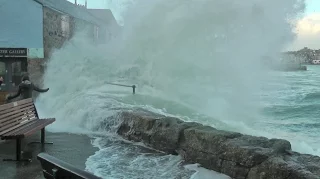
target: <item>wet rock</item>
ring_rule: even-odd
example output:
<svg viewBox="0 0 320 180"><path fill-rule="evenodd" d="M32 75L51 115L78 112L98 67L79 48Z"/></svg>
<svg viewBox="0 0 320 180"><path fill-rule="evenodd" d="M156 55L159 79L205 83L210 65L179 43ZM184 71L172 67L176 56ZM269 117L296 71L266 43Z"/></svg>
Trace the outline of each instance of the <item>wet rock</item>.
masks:
<svg viewBox="0 0 320 180"><path fill-rule="evenodd" d="M283 159L278 157L274 157L274 158L269 159L256 167L253 167L248 174L248 178L252 179L253 178L261 179L262 178L268 178L268 177L272 179L277 178L284 179L288 178L290 174L290 170L288 165Z"/></svg>
<svg viewBox="0 0 320 180"><path fill-rule="evenodd" d="M219 154L221 154L223 150L222 148L223 144L226 140L241 136L241 134L232 132L222 131L216 129L212 127L199 125L198 126L185 129L181 136L179 144L179 148L178 152L181 154L183 152L184 159L188 162L193 163L200 163L203 167L217 171L220 171L222 166L222 159L219 158Z"/></svg>
<svg viewBox="0 0 320 180"><path fill-rule="evenodd" d="M121 135L125 137L126 139L143 142L147 145L159 150L172 154L177 154L178 145L180 134L183 130L196 124L192 123L186 123L179 119L171 117L167 117L159 115L153 113L139 112L138 113L122 112L121 117L122 122L117 132Z"/></svg>
<svg viewBox="0 0 320 180"><path fill-rule="evenodd" d="M291 151L291 146L290 142L280 139L269 139L264 137L260 137L245 135L238 133L219 130L209 126L205 126L198 123L186 122L176 118L168 117L145 111L127 111L119 113L119 118L121 122L117 132L123 137L129 140L142 142L151 147L164 152L172 154L180 154L186 163L198 163L204 167L227 175L233 178L320 178L320 157L309 155L301 154Z"/></svg>
<svg viewBox="0 0 320 180"><path fill-rule="evenodd" d="M246 178L248 173L250 169L246 167L236 163L236 162L224 160L222 163L221 171L219 172L229 175L231 177L240 179L244 179Z"/></svg>
<svg viewBox="0 0 320 180"><path fill-rule="evenodd" d="M311 156L312 155L300 154L296 153L291 156L284 155L286 156L276 156L271 158L259 165L251 169L248 175L248 178L266 178L271 179L275 178L280 179L318 179L320 174L319 157Z"/></svg>
<svg viewBox="0 0 320 180"><path fill-rule="evenodd" d="M200 163L203 167L227 174L231 177L238 178L245 178L247 175L251 167L260 164L276 153L283 152L277 149L291 149L290 143L287 141L274 139L270 140L266 138L244 135L238 133L218 130L212 127L204 126L198 126L185 129L181 136L179 148L183 149L183 155L185 160L191 163Z"/></svg>
<svg viewBox="0 0 320 180"><path fill-rule="evenodd" d="M277 149L286 149L291 150L291 146L288 146L289 142L288 141L282 142L285 140L275 140L277 139L270 140L264 137L259 137L244 135L237 138L231 139L224 142L221 148L223 152L220 156L220 158L231 161L235 162L243 166L250 168L259 164L260 164L271 156L277 153L282 153Z"/></svg>

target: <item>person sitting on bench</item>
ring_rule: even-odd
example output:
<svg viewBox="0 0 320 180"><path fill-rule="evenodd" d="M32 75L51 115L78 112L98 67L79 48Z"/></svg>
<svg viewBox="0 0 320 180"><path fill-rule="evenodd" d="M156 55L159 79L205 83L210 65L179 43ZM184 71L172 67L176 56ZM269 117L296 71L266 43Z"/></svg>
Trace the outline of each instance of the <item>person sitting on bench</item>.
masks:
<svg viewBox="0 0 320 180"><path fill-rule="evenodd" d="M18 97L21 96L21 98L20 100L31 98L32 98L32 93L33 91L42 92L47 92L49 89L50 88L44 89L39 88L31 82L29 77L28 75L24 75L22 78L22 82L20 83L18 92L14 95L13 96L9 95L8 95L6 99L7 101Z"/></svg>

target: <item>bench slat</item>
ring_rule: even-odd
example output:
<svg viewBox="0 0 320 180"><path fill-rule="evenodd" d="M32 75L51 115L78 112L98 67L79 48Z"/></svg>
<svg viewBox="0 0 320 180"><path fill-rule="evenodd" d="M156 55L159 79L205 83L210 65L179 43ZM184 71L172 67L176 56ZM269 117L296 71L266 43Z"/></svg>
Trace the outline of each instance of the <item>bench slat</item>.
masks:
<svg viewBox="0 0 320 180"><path fill-rule="evenodd" d="M27 126L23 126L10 132L4 135L7 136L12 136L23 135L24 133L24 131L28 131L28 129L32 129L38 126L38 125L44 123L39 121L41 120L37 119L34 122L34 123L26 125Z"/></svg>
<svg viewBox="0 0 320 180"><path fill-rule="evenodd" d="M20 116L15 116L11 118L6 118L6 121L0 122L0 127L4 125L9 123L10 125L10 121L13 121L13 119L17 119L21 121L24 121L25 119L29 119L33 117L37 117L38 119L36 112L37 111L34 107L33 109L30 109L30 110L19 113Z"/></svg>
<svg viewBox="0 0 320 180"><path fill-rule="evenodd" d="M29 102L33 103L33 102L32 98L28 98L30 99L26 99L19 101L15 102L6 104L0 106L0 111L1 111L12 108L13 107L17 107L15 106L22 105L27 103L31 103Z"/></svg>
<svg viewBox="0 0 320 180"><path fill-rule="evenodd" d="M18 137L21 138L26 137L32 134L37 131L41 130L42 129L46 126L54 122L56 120L54 119L36 119L38 120L34 120L33 123L23 126L8 133L1 136L2 139L13 139Z"/></svg>
<svg viewBox="0 0 320 180"><path fill-rule="evenodd" d="M5 136L13 134L18 131L20 131L25 128L31 126L35 123L36 123L38 119L34 119L32 120L26 121L19 124L11 129L11 130L4 133L0 134L0 136Z"/></svg>
<svg viewBox="0 0 320 180"><path fill-rule="evenodd" d="M31 127L33 128L26 128L24 131L20 132L24 134L24 138L25 137L29 136L33 134L37 131L41 130L42 129L48 125L54 122L56 120L54 119L40 119L36 121L39 121L39 124L36 126Z"/></svg>
<svg viewBox="0 0 320 180"><path fill-rule="evenodd" d="M15 125L16 124L18 124L24 121L36 119L38 119L35 115L31 114L27 115L29 116L24 117L20 118L22 117L17 117L17 118L9 122L3 123L3 124L0 129L0 131L2 131Z"/></svg>
<svg viewBox="0 0 320 180"><path fill-rule="evenodd" d="M23 122L15 126L0 132L0 135L1 137L8 133L9 133L14 130L15 130L20 127L25 126L27 126L35 122L36 120L35 118L34 120L30 120L25 122Z"/></svg>
<svg viewBox="0 0 320 180"><path fill-rule="evenodd" d="M15 114L4 119L1 119L4 121L0 122L0 127L4 125L9 124L16 119L18 120L16 121L20 120L22 121L24 119L29 119L28 117L36 116L36 109L35 108L31 109L30 110L18 113Z"/></svg>
<svg viewBox="0 0 320 180"><path fill-rule="evenodd" d="M4 115L13 111L17 111L16 110L24 108L30 106L34 106L32 102L24 104L17 106L13 107L9 109L7 109L0 111L0 116Z"/></svg>
<svg viewBox="0 0 320 180"><path fill-rule="evenodd" d="M14 123L16 119L17 122L20 122L24 120L29 119L32 117L36 117L35 113L35 109L32 110L28 112L21 112L13 115L5 119L6 121L0 123L1 124L0 127L4 126L5 125L9 125L7 124Z"/></svg>
<svg viewBox="0 0 320 180"><path fill-rule="evenodd" d="M29 120L37 119L37 117L33 114L31 114L25 117L18 117L12 120L14 122L9 121L11 122L6 122L1 125L3 126L0 126L0 132L16 125L20 124L22 122Z"/></svg>
<svg viewBox="0 0 320 180"><path fill-rule="evenodd" d="M24 108L18 109L16 110L6 114L0 115L0 123L5 122L3 121L8 121L6 120L14 115L15 115L23 113L34 110L35 109L34 106L29 106Z"/></svg>
<svg viewBox="0 0 320 180"><path fill-rule="evenodd" d="M1 127L1 124L9 123L7 122L10 121L15 118L19 117L23 118L27 116L27 114L30 115L36 115L36 109L35 108L29 109L26 111L16 112L16 113L3 119L1 119L0 124Z"/></svg>

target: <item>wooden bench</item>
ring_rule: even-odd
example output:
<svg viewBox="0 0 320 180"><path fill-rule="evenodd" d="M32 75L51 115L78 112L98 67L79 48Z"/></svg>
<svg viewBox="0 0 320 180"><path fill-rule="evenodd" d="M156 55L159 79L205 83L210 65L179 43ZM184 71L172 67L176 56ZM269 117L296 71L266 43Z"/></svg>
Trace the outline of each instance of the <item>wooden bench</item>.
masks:
<svg viewBox="0 0 320 180"><path fill-rule="evenodd" d="M67 163L45 153L41 153L39 154L38 154L37 158L40 162L43 170L43 174L46 179L102 179L88 172L78 169Z"/></svg>
<svg viewBox="0 0 320 180"><path fill-rule="evenodd" d="M54 118L48 119L39 119L39 117L36 108L32 99L23 100L6 104L0 106L0 136L1 140L16 140L16 159L4 159L4 161L31 161L28 159L21 159L21 141L22 139L31 135L41 130L41 141L37 143L45 144L45 127L50 124L56 120Z"/></svg>

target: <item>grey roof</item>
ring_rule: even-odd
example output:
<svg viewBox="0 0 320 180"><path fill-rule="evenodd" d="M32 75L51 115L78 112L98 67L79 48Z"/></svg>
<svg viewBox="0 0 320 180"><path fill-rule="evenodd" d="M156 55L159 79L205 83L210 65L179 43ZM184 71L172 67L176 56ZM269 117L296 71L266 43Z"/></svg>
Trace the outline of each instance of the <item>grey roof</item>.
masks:
<svg viewBox="0 0 320 180"><path fill-rule="evenodd" d="M84 7L80 7L66 0L34 0L46 7L50 8L51 9L59 11L65 14L67 14L75 18L83 20L99 26L102 26L106 25L106 22L104 22L100 19L96 17L85 8Z"/></svg>
<svg viewBox="0 0 320 180"><path fill-rule="evenodd" d="M112 11L109 9L87 9L91 14L96 15L94 16L100 19L106 23L110 24L115 23L117 23L115 17L113 15Z"/></svg>

